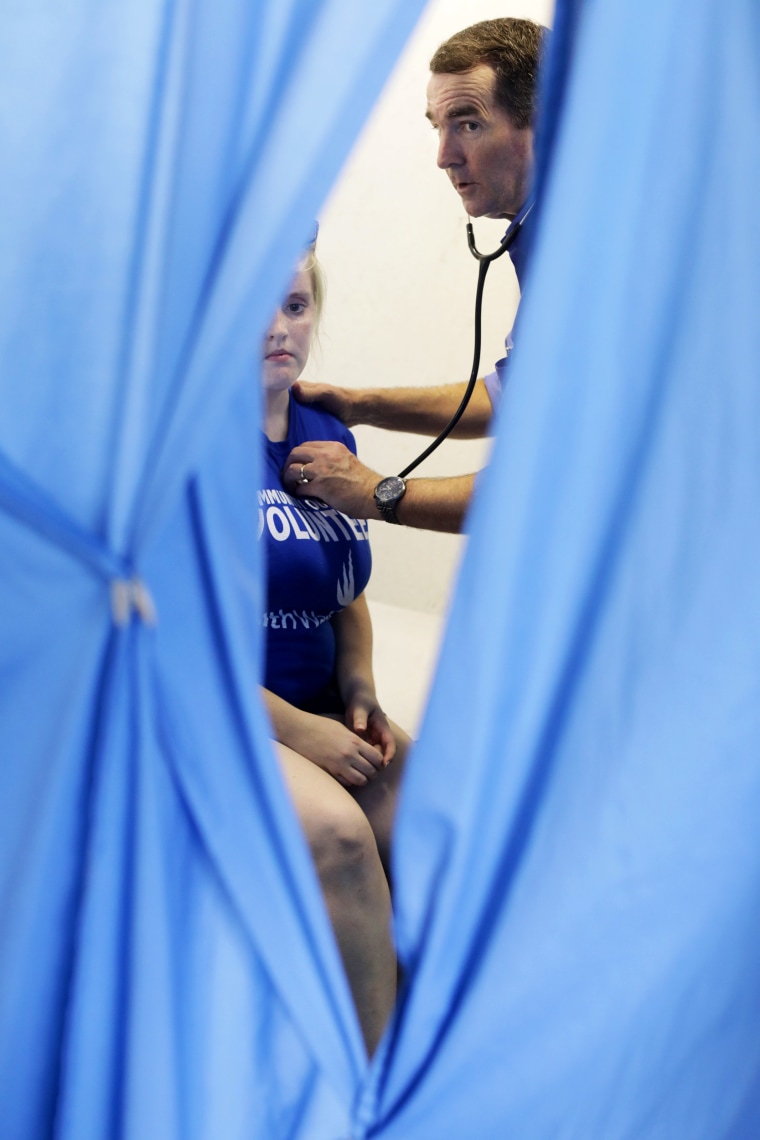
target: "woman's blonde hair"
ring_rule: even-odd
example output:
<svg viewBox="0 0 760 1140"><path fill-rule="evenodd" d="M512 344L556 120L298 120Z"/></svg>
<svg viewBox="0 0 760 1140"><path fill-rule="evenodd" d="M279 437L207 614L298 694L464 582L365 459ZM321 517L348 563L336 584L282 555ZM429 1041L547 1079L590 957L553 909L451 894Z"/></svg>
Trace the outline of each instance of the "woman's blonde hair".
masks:
<svg viewBox="0 0 760 1140"><path fill-rule="evenodd" d="M326 283L324 272L313 248L309 248L299 268L309 274L311 283L316 316L315 331L317 330L322 316L326 291Z"/></svg>

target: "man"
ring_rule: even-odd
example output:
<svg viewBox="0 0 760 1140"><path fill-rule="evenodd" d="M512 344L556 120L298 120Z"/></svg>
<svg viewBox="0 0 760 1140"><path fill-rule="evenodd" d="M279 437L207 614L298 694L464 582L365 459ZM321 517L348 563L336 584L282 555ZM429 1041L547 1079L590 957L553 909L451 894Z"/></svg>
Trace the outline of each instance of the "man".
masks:
<svg viewBox="0 0 760 1140"><path fill-rule="evenodd" d="M513 219L527 201L533 173L533 126L539 58L545 29L531 21L507 18L481 22L451 37L434 53L427 93L427 116L439 135L437 166L446 171L470 216ZM454 532L461 528L473 490L475 474L442 478L384 479L359 461L349 450L331 441L302 444L290 453L284 469L285 482L294 494L320 498L352 517L379 519L425 529ZM362 423L393 430L438 435L460 404L465 384L430 387L351 390L322 384L294 385L294 392L302 402L318 402L350 426ZM493 406L501 387L506 357L489 377L478 380L470 403L452 436L470 439L487 433ZM520 281L524 268L524 232L522 228L509 252ZM507 337L507 357L513 344Z"/></svg>

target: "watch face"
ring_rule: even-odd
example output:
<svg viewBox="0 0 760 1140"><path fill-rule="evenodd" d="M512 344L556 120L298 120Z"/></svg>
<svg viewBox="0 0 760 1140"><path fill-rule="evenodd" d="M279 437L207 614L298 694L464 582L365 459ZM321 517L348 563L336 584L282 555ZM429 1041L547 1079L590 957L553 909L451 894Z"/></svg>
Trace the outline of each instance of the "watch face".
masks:
<svg viewBox="0 0 760 1140"><path fill-rule="evenodd" d="M403 480L395 475L384 479L378 484L375 490L375 497L378 502L385 503L389 503L397 501L405 491L405 484Z"/></svg>

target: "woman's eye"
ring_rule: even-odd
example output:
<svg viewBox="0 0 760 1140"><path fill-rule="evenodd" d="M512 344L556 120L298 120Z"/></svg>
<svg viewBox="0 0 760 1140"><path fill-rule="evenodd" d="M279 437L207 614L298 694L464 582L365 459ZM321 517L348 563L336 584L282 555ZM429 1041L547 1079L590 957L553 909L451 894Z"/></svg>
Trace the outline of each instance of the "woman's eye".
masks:
<svg viewBox="0 0 760 1140"><path fill-rule="evenodd" d="M291 302L286 305L286 311L291 314L296 315L301 315L305 311L306 307L305 303L301 302Z"/></svg>

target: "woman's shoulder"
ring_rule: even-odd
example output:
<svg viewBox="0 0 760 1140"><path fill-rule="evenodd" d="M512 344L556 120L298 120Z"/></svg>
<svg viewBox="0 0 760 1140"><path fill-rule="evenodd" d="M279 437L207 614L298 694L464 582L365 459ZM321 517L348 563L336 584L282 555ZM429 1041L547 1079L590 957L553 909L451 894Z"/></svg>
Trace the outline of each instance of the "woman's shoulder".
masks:
<svg viewBox="0 0 760 1140"><path fill-rule="evenodd" d="M288 442L291 447L310 440L333 440L344 443L352 452L356 453L356 446L353 434L341 421L330 413L314 405L302 405L291 394Z"/></svg>

